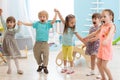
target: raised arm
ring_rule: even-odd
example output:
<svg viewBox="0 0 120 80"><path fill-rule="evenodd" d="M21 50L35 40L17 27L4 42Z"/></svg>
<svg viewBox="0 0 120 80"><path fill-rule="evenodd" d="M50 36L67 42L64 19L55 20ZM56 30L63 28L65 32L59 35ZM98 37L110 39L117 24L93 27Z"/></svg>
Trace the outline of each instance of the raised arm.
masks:
<svg viewBox="0 0 120 80"><path fill-rule="evenodd" d="M55 10L58 14L58 16L62 22L64 25L65 23L65 21L62 16L60 12L56 9Z"/></svg>
<svg viewBox="0 0 120 80"><path fill-rule="evenodd" d="M51 20L51 24L54 24L56 20L57 16L57 13L54 9L55 15L52 21Z"/></svg>
<svg viewBox="0 0 120 80"><path fill-rule="evenodd" d="M1 8L0 11L0 19L2 24L4 28L5 30L6 28L6 24L2 16L2 12L3 12Z"/></svg>

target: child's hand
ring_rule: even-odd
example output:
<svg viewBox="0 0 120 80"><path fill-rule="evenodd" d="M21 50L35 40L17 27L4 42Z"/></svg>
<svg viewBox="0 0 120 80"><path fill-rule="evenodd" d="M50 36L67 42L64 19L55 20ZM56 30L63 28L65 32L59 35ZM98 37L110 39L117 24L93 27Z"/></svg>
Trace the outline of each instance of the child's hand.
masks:
<svg viewBox="0 0 120 80"><path fill-rule="evenodd" d="M20 22L19 20L17 23L18 26L21 26L22 24L21 20Z"/></svg>
<svg viewBox="0 0 120 80"><path fill-rule="evenodd" d="M54 9L54 12L60 12L56 9Z"/></svg>

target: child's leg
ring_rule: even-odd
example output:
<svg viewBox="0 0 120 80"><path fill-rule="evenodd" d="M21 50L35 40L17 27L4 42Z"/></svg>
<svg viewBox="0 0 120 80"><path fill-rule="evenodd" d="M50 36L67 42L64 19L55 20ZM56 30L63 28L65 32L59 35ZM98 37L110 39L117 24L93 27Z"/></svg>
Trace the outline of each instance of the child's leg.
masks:
<svg viewBox="0 0 120 80"><path fill-rule="evenodd" d="M92 55L90 56L91 58L91 72L86 75L87 76L95 75L94 69L95 71L95 67L96 61L95 63L96 57L96 55Z"/></svg>
<svg viewBox="0 0 120 80"><path fill-rule="evenodd" d="M110 71L107 66L108 61L107 60L103 60L102 63L103 68L108 77L109 80L113 80L112 75Z"/></svg>
<svg viewBox="0 0 120 80"><path fill-rule="evenodd" d="M68 57L68 58L70 65L69 72L68 70L67 74L70 74L74 72L73 67L74 67L73 58L73 46L69 46L68 49L68 53L67 51Z"/></svg>
<svg viewBox="0 0 120 80"><path fill-rule="evenodd" d="M18 75L19 74L23 74L23 71L20 69L19 64L18 58L14 58L15 63L17 70Z"/></svg>
<svg viewBox="0 0 120 80"><path fill-rule="evenodd" d="M96 59L96 55L91 55L91 70L95 70L95 66L96 62L95 63Z"/></svg>
<svg viewBox="0 0 120 80"><path fill-rule="evenodd" d="M7 59L8 69L7 73L10 74L11 74L11 70L12 72L11 67L11 59L8 55Z"/></svg>
<svg viewBox="0 0 120 80"><path fill-rule="evenodd" d="M97 61L98 71L99 69L100 75L101 73L102 80L106 80L103 68L102 63L102 59L98 58Z"/></svg>
<svg viewBox="0 0 120 80"><path fill-rule="evenodd" d="M62 51L63 63L64 67L61 72L61 73L65 73L67 70L67 47L66 46L62 46Z"/></svg>
<svg viewBox="0 0 120 80"><path fill-rule="evenodd" d="M41 66L42 60L41 53L41 49L42 43L38 42L36 42L33 49L35 60L36 58L37 64Z"/></svg>

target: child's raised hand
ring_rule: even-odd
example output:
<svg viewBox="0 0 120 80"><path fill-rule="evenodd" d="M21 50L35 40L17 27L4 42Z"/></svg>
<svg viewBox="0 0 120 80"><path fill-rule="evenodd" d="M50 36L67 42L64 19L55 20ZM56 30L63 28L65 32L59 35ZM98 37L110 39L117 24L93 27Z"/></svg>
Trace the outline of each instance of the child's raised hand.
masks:
<svg viewBox="0 0 120 80"><path fill-rule="evenodd" d="M17 25L20 26L22 25L22 22L18 20Z"/></svg>
<svg viewBox="0 0 120 80"><path fill-rule="evenodd" d="M60 12L56 9L54 9L54 12Z"/></svg>

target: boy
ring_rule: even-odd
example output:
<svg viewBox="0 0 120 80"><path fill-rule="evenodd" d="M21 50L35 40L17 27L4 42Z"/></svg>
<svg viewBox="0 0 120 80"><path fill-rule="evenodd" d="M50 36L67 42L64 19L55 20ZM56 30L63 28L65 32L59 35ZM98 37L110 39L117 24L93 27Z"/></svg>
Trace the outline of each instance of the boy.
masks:
<svg viewBox="0 0 120 80"><path fill-rule="evenodd" d="M44 73L48 74L48 69L47 69L49 54L49 46L47 41L48 41L50 27L51 29L53 26L53 24L56 20L57 14L55 11L55 15L52 21L50 22L46 21L48 20L48 13L47 12L43 10L44 11L40 11L38 14L39 21L32 23L28 23L20 22L24 25L29 26L34 26L32 27L36 29L36 40L33 50L35 59L36 59L38 66L37 72L41 72L42 70L43 69L44 69Z"/></svg>

